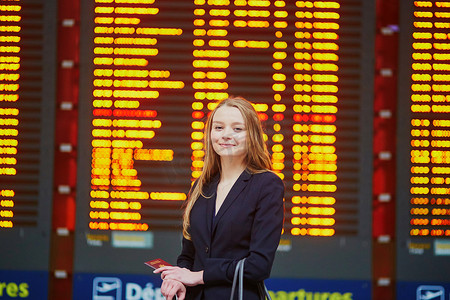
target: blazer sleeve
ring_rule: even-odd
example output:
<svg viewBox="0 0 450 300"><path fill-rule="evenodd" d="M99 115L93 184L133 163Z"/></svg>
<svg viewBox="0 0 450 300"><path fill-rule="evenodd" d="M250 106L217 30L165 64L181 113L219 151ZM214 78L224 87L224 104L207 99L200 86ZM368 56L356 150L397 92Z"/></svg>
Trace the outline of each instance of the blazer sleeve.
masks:
<svg viewBox="0 0 450 300"><path fill-rule="evenodd" d="M182 243L182 249L181 253L178 257L177 262L177 266L178 266L182 268L186 268L190 270L192 270L194 263L195 253L195 249L193 243L189 240L184 237L183 236Z"/></svg>
<svg viewBox="0 0 450 300"><path fill-rule="evenodd" d="M182 250L180 254L177 259L177 266L191 270L192 270L194 264L195 254L195 249L194 245L192 241L187 239L183 236L182 241ZM189 191L189 195L198 183L197 179L192 186Z"/></svg>
<svg viewBox="0 0 450 300"><path fill-rule="evenodd" d="M244 276L247 280L260 281L269 278L277 247L278 247L283 225L284 217L284 204L283 200L284 194L284 185L281 179L275 174L268 172L269 175L262 176L261 180L254 190L258 196L253 225L251 229L251 237L249 251L245 261ZM206 262L203 278L205 283L214 282L232 282L236 264L242 257L236 257L236 259L208 258Z"/></svg>

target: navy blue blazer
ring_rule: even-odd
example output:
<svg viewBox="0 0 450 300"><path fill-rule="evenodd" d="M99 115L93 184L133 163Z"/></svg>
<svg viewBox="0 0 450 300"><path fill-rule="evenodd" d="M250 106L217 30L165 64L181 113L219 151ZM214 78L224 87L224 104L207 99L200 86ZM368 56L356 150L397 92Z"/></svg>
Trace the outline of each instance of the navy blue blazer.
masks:
<svg viewBox="0 0 450 300"><path fill-rule="evenodd" d="M236 265L239 260L246 257L244 269L244 300L259 299L256 283L269 277L277 247L279 242L283 224L284 212L283 198L284 194L284 185L281 179L275 174L271 172L266 172L254 174L244 171L237 180L225 199L216 216L214 217L216 193L219 176L205 186L203 192L206 197L200 196L192 208L190 216L190 229L191 241L183 238L182 251L177 261L177 265L195 271L204 270L203 279L206 284L188 288L187 299L203 299L212 300L229 299L231 291L231 285Z"/></svg>

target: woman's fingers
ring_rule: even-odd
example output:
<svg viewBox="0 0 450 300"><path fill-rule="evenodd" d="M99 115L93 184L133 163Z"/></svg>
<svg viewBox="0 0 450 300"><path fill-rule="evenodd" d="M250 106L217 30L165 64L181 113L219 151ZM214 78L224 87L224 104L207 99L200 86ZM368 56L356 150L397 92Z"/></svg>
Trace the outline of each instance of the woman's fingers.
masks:
<svg viewBox="0 0 450 300"><path fill-rule="evenodd" d="M180 300L184 300L186 295L186 289L184 286L184 288L178 291L177 295L177 299Z"/></svg>
<svg viewBox="0 0 450 300"><path fill-rule="evenodd" d="M156 273L161 273L161 279L165 280L164 279L168 276L166 275L172 274L173 271L181 268L177 267L171 266L166 266L154 270L153 273L158 274Z"/></svg>
<svg viewBox="0 0 450 300"><path fill-rule="evenodd" d="M180 267L172 266L163 266L165 267L161 267L154 270L153 273L160 273L166 270L177 268L178 268Z"/></svg>
<svg viewBox="0 0 450 300"><path fill-rule="evenodd" d="M173 283L169 280L164 280L161 286L161 292L166 299L168 300L172 300L175 295L176 295L177 291L177 290Z"/></svg>
<svg viewBox="0 0 450 300"><path fill-rule="evenodd" d="M176 294L179 300L183 300L185 298L186 290L185 286L180 282L175 280L164 280L161 286L161 292L166 299L170 300L174 299L174 297Z"/></svg>
<svg viewBox="0 0 450 300"><path fill-rule="evenodd" d="M171 270L166 270L161 273L161 275L163 280L166 279L172 279L176 280L181 281L181 276L179 275L179 271Z"/></svg>
<svg viewBox="0 0 450 300"><path fill-rule="evenodd" d="M163 280L166 279L172 279L180 281L184 283L185 279L186 281L186 275L187 277L190 273L190 271L186 269L184 269L177 267L171 267L169 268L165 267L165 269L162 269L158 271L161 273L161 277Z"/></svg>

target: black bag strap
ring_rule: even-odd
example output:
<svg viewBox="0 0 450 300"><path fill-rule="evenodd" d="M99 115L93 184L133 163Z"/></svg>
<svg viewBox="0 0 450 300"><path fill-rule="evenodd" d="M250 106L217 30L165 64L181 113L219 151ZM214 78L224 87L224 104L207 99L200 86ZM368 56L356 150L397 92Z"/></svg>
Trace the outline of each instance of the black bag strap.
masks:
<svg viewBox="0 0 450 300"><path fill-rule="evenodd" d="M270 295L264 282L262 281L260 282L258 282L258 288L260 296L262 300L272 300Z"/></svg>
<svg viewBox="0 0 450 300"><path fill-rule="evenodd" d="M245 258L243 258L237 263L234 274L232 288L230 298L230 300L233 300L236 288L236 284L237 285L238 293L238 300L243 300L243 282L244 268ZM270 294L269 293L263 281L257 283L259 293L262 300L271 300Z"/></svg>
<svg viewBox="0 0 450 300"><path fill-rule="evenodd" d="M244 258L239 261L238 262L235 269L232 287L230 298L230 300L233 300L235 292L236 286L237 284L238 294L238 300L243 300L243 277L244 269L243 271L244 266L245 258Z"/></svg>

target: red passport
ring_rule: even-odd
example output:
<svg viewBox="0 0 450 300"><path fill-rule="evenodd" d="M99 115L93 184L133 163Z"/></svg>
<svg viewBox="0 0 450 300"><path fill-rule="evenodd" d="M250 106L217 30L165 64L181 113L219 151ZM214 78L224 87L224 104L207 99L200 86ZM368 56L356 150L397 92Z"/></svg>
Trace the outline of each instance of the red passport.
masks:
<svg viewBox="0 0 450 300"><path fill-rule="evenodd" d="M171 266L172 265L163 260L158 258L159 259L155 259L145 262L145 264L152 268L157 269L161 267L167 266Z"/></svg>

